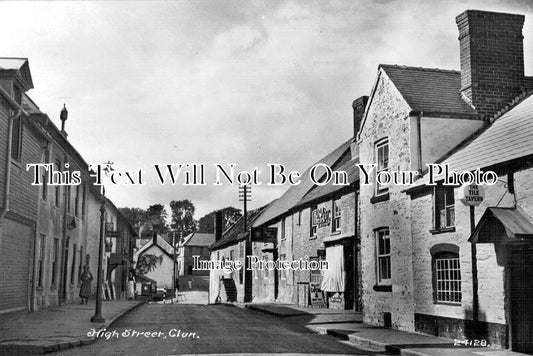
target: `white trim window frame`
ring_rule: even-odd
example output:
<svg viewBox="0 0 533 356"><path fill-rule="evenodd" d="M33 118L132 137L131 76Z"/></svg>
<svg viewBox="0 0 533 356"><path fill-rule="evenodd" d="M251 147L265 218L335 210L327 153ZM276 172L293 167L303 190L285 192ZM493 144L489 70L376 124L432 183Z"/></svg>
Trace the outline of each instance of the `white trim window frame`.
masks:
<svg viewBox="0 0 533 356"><path fill-rule="evenodd" d="M447 303L460 304L462 299L462 294L461 275L459 255L457 253L447 252L438 252L434 258L434 269L435 291L435 303Z"/></svg>
<svg viewBox="0 0 533 356"><path fill-rule="evenodd" d="M388 228L382 228L375 231L376 241L376 262L377 284L380 285L392 285L391 274L391 253L390 234Z"/></svg>
<svg viewBox="0 0 533 356"><path fill-rule="evenodd" d="M376 196L386 194L390 191L389 190L388 185L379 185L377 181L377 175L382 172L386 172L389 171L389 141L387 137L376 142L375 145L376 168L375 193Z"/></svg>
<svg viewBox="0 0 533 356"><path fill-rule="evenodd" d="M433 201L434 209L434 229L437 230L451 228L455 227L455 205L454 186L445 186L439 185L434 187Z"/></svg>

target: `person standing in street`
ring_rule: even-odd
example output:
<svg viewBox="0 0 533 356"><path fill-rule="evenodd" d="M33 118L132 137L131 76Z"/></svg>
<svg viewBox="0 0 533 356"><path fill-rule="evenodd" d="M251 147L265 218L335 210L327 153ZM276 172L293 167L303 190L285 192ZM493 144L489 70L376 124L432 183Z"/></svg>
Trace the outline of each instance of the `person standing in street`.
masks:
<svg viewBox="0 0 533 356"><path fill-rule="evenodd" d="M80 296L82 300L82 304L88 304L88 300L90 296L92 291L91 287L91 283L93 279L93 274L89 271L89 267L90 266L86 265L83 267L83 271L80 277L81 282L82 282L79 296Z"/></svg>
<svg viewBox="0 0 533 356"><path fill-rule="evenodd" d="M135 278L134 272L132 269L129 273L128 281L127 286L127 299L129 300L133 300L135 296L134 294Z"/></svg>
<svg viewBox="0 0 533 356"><path fill-rule="evenodd" d="M192 279L189 279L188 282L188 286L189 290L192 290L192 286L193 284Z"/></svg>

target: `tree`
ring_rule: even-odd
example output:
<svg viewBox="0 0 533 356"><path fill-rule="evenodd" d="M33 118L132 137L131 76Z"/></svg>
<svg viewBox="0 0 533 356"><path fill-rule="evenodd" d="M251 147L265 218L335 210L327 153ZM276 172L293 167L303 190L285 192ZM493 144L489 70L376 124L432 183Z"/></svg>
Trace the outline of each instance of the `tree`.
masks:
<svg viewBox="0 0 533 356"><path fill-rule="evenodd" d="M140 235L141 226L145 223L147 215L147 211L143 209L139 208L134 208L124 207L118 209L126 219Z"/></svg>
<svg viewBox="0 0 533 356"><path fill-rule="evenodd" d="M157 256L153 254L142 254L139 258L136 264L136 273L140 275L144 275L156 269L158 265L162 264L163 256L161 255Z"/></svg>
<svg viewBox="0 0 533 356"><path fill-rule="evenodd" d="M204 216L198 220L198 231L204 233L214 233L214 217L216 212L222 212L222 223L224 229L228 227L238 220L242 215L241 210L230 206L219 210L213 211Z"/></svg>
<svg viewBox="0 0 533 356"><path fill-rule="evenodd" d="M172 213L171 214L171 227L179 232L181 232L183 237L195 231L196 231L196 223L194 219L195 205L190 201L186 199L185 200L171 201L170 205Z"/></svg>
<svg viewBox="0 0 533 356"><path fill-rule="evenodd" d="M153 232L155 232L161 235L165 234L168 229L167 225L166 220L168 216L166 211L163 205L159 204L154 204L149 207L147 211L147 218L145 222L146 224L150 224L151 230Z"/></svg>

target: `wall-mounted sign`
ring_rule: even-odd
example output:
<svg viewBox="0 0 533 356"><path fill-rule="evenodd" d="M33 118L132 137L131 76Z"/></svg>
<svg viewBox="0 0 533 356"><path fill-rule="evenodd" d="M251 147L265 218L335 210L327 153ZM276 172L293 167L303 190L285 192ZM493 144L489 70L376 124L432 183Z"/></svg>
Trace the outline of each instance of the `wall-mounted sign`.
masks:
<svg viewBox="0 0 533 356"><path fill-rule="evenodd" d="M319 285L312 283L311 282L309 290L310 294L310 298L311 306L319 307L323 307L324 305L324 301L322 292L320 289Z"/></svg>
<svg viewBox="0 0 533 356"><path fill-rule="evenodd" d="M323 207L323 208L316 209L313 213L312 220L312 225L317 225L320 229L320 227L329 226L331 223L331 212L330 208L329 210Z"/></svg>
<svg viewBox="0 0 533 356"><path fill-rule="evenodd" d="M485 196L485 191L483 185L470 184L468 185L463 185L459 190L459 199L464 205L469 206L476 206L480 205L483 201Z"/></svg>
<svg viewBox="0 0 533 356"><path fill-rule="evenodd" d="M251 237L251 241L254 242L272 243L276 243L277 241L277 228L252 228Z"/></svg>

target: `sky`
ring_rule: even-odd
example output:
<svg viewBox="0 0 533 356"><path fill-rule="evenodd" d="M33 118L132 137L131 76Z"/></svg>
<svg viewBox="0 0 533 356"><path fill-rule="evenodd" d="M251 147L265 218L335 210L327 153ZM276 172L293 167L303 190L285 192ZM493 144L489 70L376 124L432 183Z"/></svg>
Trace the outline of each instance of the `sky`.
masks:
<svg viewBox="0 0 533 356"><path fill-rule="evenodd" d="M35 88L27 93L59 128L59 113L65 103L69 113L66 129L69 140L90 165L111 161L116 172L145 170L145 185L106 185L106 193L118 207L146 207L158 203L167 205L172 200L190 199L196 205L196 219L210 212L228 206L240 207L237 183L213 185L216 164L236 164L236 171L259 169L263 184L252 188L251 208L257 208L279 197L289 186L267 186L267 163L281 163L288 169L301 172L353 136L352 101L361 95L369 95L380 63L459 70L459 43L455 17L467 9L509 12L525 15L524 36L526 75L533 75L533 1L521 1L370 1L259 1L181 0L177 1L64 1L0 2L0 57L28 57ZM204 163L206 167L207 186L159 184L152 164Z"/></svg>

